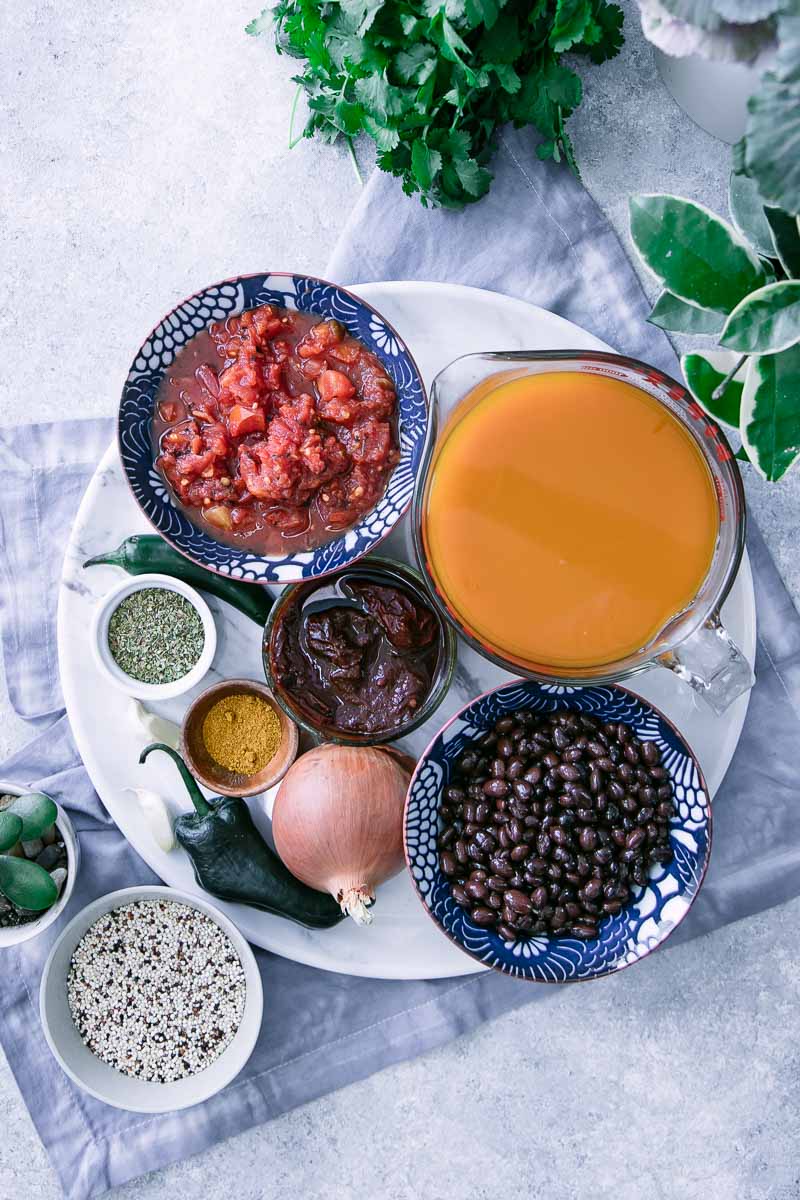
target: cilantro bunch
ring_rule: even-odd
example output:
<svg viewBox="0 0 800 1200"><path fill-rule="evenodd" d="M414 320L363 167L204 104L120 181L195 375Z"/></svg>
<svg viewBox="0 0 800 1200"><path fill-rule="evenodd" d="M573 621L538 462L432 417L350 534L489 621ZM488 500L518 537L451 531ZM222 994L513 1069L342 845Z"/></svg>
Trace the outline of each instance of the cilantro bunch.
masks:
<svg viewBox="0 0 800 1200"><path fill-rule="evenodd" d="M303 135L331 142L365 133L376 143L379 167L400 178L406 194L419 194L422 204L458 209L487 193L493 176L489 167L495 132L505 123L536 127L543 137L536 151L540 158L564 159L577 170L565 121L582 100L582 78L560 58L567 50L598 64L617 54L622 43L622 10L605 0L280 0L246 28L252 35L275 31L278 50L304 60L302 72L294 78L306 94L310 113Z"/></svg>

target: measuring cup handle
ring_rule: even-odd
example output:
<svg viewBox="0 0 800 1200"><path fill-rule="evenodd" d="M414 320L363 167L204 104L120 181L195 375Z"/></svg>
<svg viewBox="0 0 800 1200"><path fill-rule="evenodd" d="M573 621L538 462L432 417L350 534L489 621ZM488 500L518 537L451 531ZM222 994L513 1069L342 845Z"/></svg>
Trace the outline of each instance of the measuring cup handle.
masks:
<svg viewBox="0 0 800 1200"><path fill-rule="evenodd" d="M697 692L717 715L722 714L736 698L750 689L756 680L753 669L722 623L718 614L714 613L704 624L674 650L657 659L661 665L671 670Z"/></svg>

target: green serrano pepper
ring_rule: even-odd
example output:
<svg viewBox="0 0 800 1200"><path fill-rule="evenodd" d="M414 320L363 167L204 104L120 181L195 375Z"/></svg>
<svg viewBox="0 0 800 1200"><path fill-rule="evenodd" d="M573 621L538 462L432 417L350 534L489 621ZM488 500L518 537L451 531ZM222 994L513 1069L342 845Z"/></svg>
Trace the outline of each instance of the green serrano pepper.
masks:
<svg viewBox="0 0 800 1200"><path fill-rule="evenodd" d="M268 845L254 823L245 800L237 797L218 797L206 800L181 756L164 743L153 743L142 751L139 760L142 764L154 750L166 753L176 765L193 804L193 811L181 814L174 822L175 838L190 858L197 882L203 889L219 899L241 903L288 919L308 928L328 928L343 920L342 910L332 896L306 886L293 875Z"/></svg>
<svg viewBox="0 0 800 1200"><path fill-rule="evenodd" d="M263 627L273 603L273 598L265 586L231 579L214 573L196 565L171 547L158 535L134 535L129 537L115 550L90 558L83 564L83 568L99 565L116 565L132 575L159 573L175 577L192 586L208 592L232 605L245 615Z"/></svg>

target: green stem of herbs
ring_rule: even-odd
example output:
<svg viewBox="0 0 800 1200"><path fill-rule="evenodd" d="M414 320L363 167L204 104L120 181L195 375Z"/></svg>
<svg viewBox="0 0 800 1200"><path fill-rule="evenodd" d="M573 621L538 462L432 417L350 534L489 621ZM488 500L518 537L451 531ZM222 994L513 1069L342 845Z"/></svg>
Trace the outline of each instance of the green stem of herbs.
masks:
<svg viewBox="0 0 800 1200"><path fill-rule="evenodd" d="M346 136L345 138L352 166L359 185L363 187L363 178L361 174L353 145L352 137Z"/></svg>
<svg viewBox="0 0 800 1200"><path fill-rule="evenodd" d="M723 380L714 390L711 395L711 399L717 401L721 399L728 386L743 365L748 359L749 355L746 354L741 356Z"/></svg>
<svg viewBox="0 0 800 1200"><path fill-rule="evenodd" d="M289 149L293 149L303 137L303 133L294 138L293 132L296 113L303 85L298 83L292 105L290 115L289 140Z"/></svg>

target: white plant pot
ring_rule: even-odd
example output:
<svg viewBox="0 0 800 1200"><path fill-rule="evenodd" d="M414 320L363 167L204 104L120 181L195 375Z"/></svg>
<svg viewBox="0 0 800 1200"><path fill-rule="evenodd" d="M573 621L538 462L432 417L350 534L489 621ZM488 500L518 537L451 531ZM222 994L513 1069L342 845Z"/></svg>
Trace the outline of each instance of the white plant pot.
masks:
<svg viewBox="0 0 800 1200"><path fill-rule="evenodd" d="M0 928L0 954L3 948L18 945L35 937L54 924L59 918L68 904L75 886L79 867L80 849L76 833L68 816L61 806L57 805L58 813L56 825L63 838L67 855L67 878L61 893L55 904L37 919L18 926ZM30 790L13 784L0 781L0 795L24 795Z"/></svg>
<svg viewBox="0 0 800 1200"><path fill-rule="evenodd" d="M696 124L714 136L730 144L739 140L745 132L748 99L757 88L764 65L761 61L750 64L716 62L694 55L681 58L667 55L654 46L657 65L665 86L679 105Z"/></svg>

